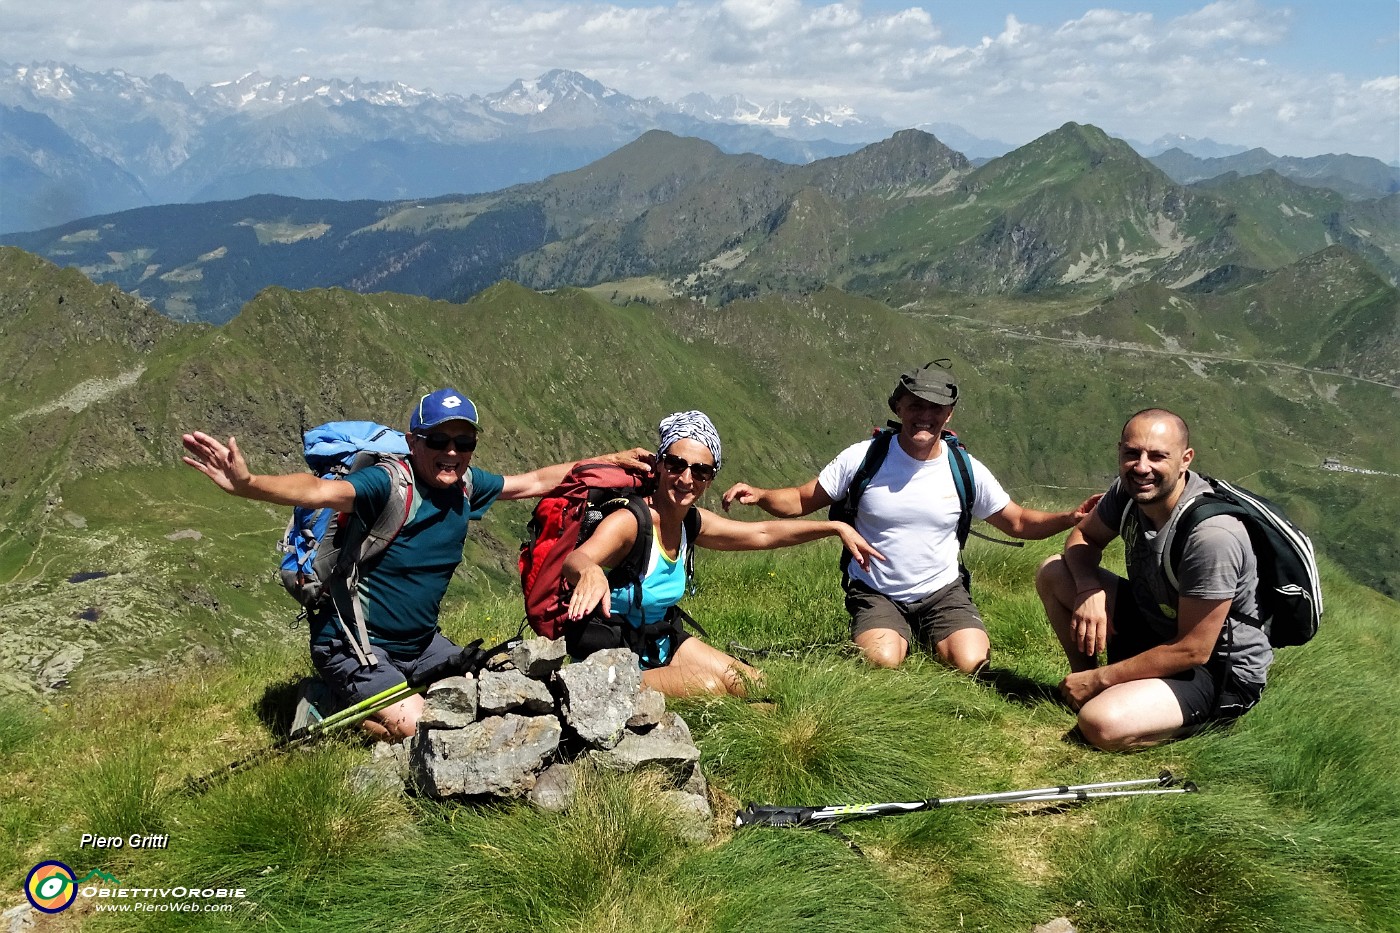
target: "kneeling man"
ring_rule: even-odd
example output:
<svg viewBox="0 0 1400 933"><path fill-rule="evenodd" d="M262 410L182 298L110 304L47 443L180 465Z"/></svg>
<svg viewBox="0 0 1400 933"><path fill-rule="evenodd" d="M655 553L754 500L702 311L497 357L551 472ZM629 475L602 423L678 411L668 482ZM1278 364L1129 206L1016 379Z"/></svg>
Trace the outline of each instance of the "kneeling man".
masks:
<svg viewBox="0 0 1400 933"><path fill-rule="evenodd" d="M1234 516L1215 516L1202 521L1186 540L1174 589L1163 570L1161 531L1185 502L1210 486L1188 469L1194 457L1185 421L1167 410L1150 408L1133 416L1123 427L1119 447L1119 477L1084 521L1069 534L1063 554L1046 560L1037 573L1036 586L1049 619L1069 659L1071 672L1059 689L1078 714L1079 729L1089 743L1107 750L1132 750L1187 735L1209 722L1234 720L1258 702L1273 655L1265 632L1244 619L1258 617L1256 558L1243 523ZM1120 533L1125 541L1127 580L1100 567L1103 550ZM1099 652L1106 652L1108 664L1098 664Z"/></svg>

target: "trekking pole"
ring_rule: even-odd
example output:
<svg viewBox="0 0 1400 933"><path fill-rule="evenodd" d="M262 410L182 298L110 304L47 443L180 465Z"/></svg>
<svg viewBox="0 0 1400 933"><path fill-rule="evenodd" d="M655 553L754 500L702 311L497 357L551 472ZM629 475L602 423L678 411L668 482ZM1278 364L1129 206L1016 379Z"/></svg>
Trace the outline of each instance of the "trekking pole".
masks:
<svg viewBox="0 0 1400 933"><path fill-rule="evenodd" d="M958 804L1069 802L1115 797L1198 792L1197 786L1189 781L1179 785L1170 771L1164 770L1155 778L1138 779L1051 787L944 798L931 798L917 801L812 807L791 807L751 804L743 810L736 812L735 827L768 826L820 827L842 821L917 812ZM1142 785L1157 785L1151 789Z"/></svg>
<svg viewBox="0 0 1400 933"><path fill-rule="evenodd" d="M481 640L477 639L431 668L416 672L405 681L329 716L277 741L269 747L258 750L204 776L186 780L186 789L192 792L202 792L218 781L240 771L292 749L307 745L330 733L359 724L376 713L410 697L425 692L430 685L447 677L478 672L484 669L491 658L513 645L518 640L515 636L485 651L480 648Z"/></svg>

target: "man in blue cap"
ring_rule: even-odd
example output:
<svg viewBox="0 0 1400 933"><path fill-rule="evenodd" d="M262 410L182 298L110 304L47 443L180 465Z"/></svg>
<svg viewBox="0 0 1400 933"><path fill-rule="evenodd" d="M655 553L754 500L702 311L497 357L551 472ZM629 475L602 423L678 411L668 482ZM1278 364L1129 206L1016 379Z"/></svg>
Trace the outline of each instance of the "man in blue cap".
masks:
<svg viewBox="0 0 1400 933"><path fill-rule="evenodd" d="M437 615L449 582L460 561L470 520L480 519L497 499L537 498L557 486L574 463L562 463L504 477L471 465L479 429L477 408L466 395L449 387L421 396L410 415L407 437L413 488L411 514L378 561L364 575L358 587L369 638L379 663L364 664L331 608L311 614L311 653L313 664L343 704L357 703L399 684L413 671L431 668L458 648L438 630ZM283 505L333 509L371 527L389 502L394 477L388 469L362 469L332 481L310 474L252 475L233 437L225 444L202 432L184 435L185 463L205 474L223 490L240 497ZM414 735L424 702L419 694L377 712L364 726L379 738L397 740ZM642 471L650 471L649 452L639 448L601 458Z"/></svg>

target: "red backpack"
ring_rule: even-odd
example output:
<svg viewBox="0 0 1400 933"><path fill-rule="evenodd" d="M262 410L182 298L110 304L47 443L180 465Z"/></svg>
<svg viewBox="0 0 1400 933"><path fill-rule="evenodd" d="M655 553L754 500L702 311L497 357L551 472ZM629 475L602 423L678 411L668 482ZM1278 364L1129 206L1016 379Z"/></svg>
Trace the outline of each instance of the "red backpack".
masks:
<svg viewBox="0 0 1400 933"><path fill-rule="evenodd" d="M604 517L619 508L629 509L637 520L638 534L627 556L606 574L611 588L634 584L640 602L640 587L649 559L653 533L650 510L645 498L654 490L654 480L610 463L587 461L575 465L557 487L540 499L526 528L527 539L521 543L518 564L528 623L537 634L549 638L562 637L566 625L569 591L561 573L567 556L594 531ZM692 555L700 514L693 508L684 521ZM690 556L687 557L687 574L691 572Z"/></svg>

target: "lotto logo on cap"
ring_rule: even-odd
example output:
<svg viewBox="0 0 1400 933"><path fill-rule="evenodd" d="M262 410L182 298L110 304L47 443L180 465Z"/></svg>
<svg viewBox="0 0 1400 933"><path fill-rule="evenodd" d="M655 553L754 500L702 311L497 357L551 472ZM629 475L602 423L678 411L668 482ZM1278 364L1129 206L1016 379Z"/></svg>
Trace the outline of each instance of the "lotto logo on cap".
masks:
<svg viewBox="0 0 1400 933"><path fill-rule="evenodd" d="M443 388L422 397L415 409L411 418L410 429L415 432L427 429L450 420L464 420L476 426L478 419L478 413L475 405L468 397L452 388Z"/></svg>

